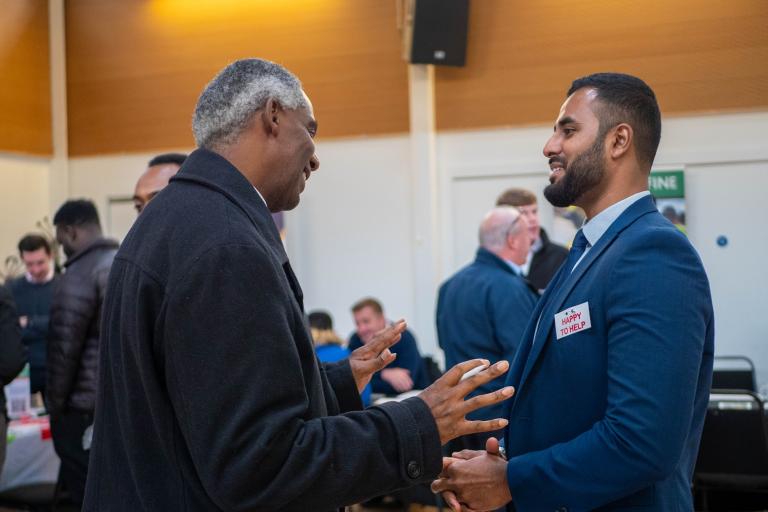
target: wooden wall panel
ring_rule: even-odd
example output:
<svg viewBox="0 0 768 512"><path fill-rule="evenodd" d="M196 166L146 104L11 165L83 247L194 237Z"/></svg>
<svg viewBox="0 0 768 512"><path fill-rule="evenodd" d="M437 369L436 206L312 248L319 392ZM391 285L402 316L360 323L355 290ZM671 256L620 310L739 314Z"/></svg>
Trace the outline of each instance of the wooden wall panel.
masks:
<svg viewBox="0 0 768 512"><path fill-rule="evenodd" d="M617 71L638 75L655 89L664 114L768 108L768 0L473 0L471 4L467 64L464 69L440 68L436 74L437 129L445 130L539 123L553 121L573 78L599 71Z"/></svg>
<svg viewBox="0 0 768 512"><path fill-rule="evenodd" d="M320 127L319 138L408 132L407 65L401 60L399 34L396 28L395 2L387 0L120 0L71 0L66 3L69 143L71 156L153 150L194 145L189 122L198 94L217 71L236 58L259 56L283 63L300 77L314 104Z"/></svg>
<svg viewBox="0 0 768 512"><path fill-rule="evenodd" d="M51 155L52 149L49 56L48 21L48 0L0 0L0 75L2 82L0 89L0 151L4 151L42 155Z"/></svg>

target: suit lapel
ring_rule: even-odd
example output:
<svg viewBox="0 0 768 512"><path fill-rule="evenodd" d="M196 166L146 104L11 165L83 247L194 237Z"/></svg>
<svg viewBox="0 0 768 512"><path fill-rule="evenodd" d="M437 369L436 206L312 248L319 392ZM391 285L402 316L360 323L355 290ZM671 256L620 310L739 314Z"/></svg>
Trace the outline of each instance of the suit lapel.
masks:
<svg viewBox="0 0 768 512"><path fill-rule="evenodd" d="M529 343L529 353L518 386L519 390L529 375L546 345L551 342L551 333L554 326L554 315L562 308L565 301L576 285L588 271L594 262L600 257L619 235L623 231L639 218L645 214L657 211L650 196L645 196L629 206L590 249L570 275L563 277L557 287L547 299L547 295L552 287L548 287L547 291L541 301L542 305L540 317L534 316L538 321L538 329L534 331L535 335L530 335L533 339L532 347ZM563 270L562 266L557 275L554 279L558 278Z"/></svg>

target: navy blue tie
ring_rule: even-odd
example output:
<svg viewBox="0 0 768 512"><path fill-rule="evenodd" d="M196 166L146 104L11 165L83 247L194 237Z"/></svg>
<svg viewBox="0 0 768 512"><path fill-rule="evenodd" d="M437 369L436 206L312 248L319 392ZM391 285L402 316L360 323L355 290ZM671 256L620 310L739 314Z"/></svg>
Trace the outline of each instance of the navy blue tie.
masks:
<svg viewBox="0 0 768 512"><path fill-rule="evenodd" d="M583 233L583 229L579 229L575 236L565 264L565 271L564 276L570 275L574 267L584 253L589 244L588 241Z"/></svg>

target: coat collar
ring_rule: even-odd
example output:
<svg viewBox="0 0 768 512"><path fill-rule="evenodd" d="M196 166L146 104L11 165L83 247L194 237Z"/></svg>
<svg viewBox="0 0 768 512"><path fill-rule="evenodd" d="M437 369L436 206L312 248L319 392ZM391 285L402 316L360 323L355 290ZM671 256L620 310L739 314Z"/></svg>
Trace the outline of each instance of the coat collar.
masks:
<svg viewBox="0 0 768 512"><path fill-rule="evenodd" d="M509 264L490 251L482 247L477 248L475 262L477 263L496 267L514 275L518 275Z"/></svg>
<svg viewBox="0 0 768 512"><path fill-rule="evenodd" d="M199 148L190 154L177 174L170 181L195 183L220 193L244 212L249 219L266 237L271 247L277 254L280 260L284 263L288 261L279 233L265 202L253 186L237 168L221 155L209 150Z"/></svg>
<svg viewBox="0 0 768 512"><path fill-rule="evenodd" d="M94 250L101 248L116 249L119 247L119 243L115 240L101 237L98 237L89 245L80 251L68 258L64 265L65 268L70 266L75 262Z"/></svg>
<svg viewBox="0 0 768 512"><path fill-rule="evenodd" d="M533 346L528 345L528 349L531 351L527 358L519 384L519 388L521 388L545 345L550 341L550 333L554 324L552 320L553 315L561 308L566 298L592 265L620 234L642 216L657 211L651 195L640 198L630 206L611 224L603 235L584 257L570 275L566 277L557 290L549 290L541 300L542 306L540 316L533 316L539 323L532 340ZM553 283L562 271L562 267L553 279Z"/></svg>

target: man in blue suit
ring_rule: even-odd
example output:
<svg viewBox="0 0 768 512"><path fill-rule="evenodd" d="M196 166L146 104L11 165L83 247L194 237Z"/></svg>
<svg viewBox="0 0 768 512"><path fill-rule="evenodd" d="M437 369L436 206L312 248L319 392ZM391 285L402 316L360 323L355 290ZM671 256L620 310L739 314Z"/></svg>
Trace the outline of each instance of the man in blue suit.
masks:
<svg viewBox="0 0 768 512"><path fill-rule="evenodd" d="M531 245L528 222L516 208L504 206L492 209L484 218L479 229L479 244L475 260L452 276L440 287L437 303L436 321L439 343L445 354L446 368L472 358L482 358L493 362L501 360L512 361L539 296L522 276L521 266L526 262ZM483 449L488 436L500 435L501 431L472 434L457 439L454 448ZM505 416L504 404L499 404L473 413L472 419L489 419ZM493 392L503 387L503 381L490 381L470 395Z"/></svg>
<svg viewBox="0 0 768 512"><path fill-rule="evenodd" d="M714 323L709 284L699 257L684 235L658 213L648 192L648 177L660 137L660 115L654 92L642 81L629 75L598 73L574 81L544 150L552 172L544 194L554 206L578 205L584 209L588 220L576 236L571 253L536 308L507 380L518 390L509 408L510 421L505 437L506 459L493 439L486 444L487 451L465 452L444 461L444 472L432 488L443 492L455 510L461 505L482 511L513 503L517 511L563 510L626 510L641 511L693 510L690 485L706 410L711 379Z"/></svg>

